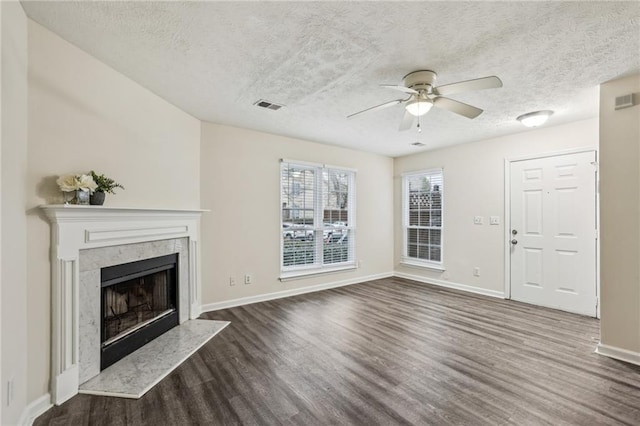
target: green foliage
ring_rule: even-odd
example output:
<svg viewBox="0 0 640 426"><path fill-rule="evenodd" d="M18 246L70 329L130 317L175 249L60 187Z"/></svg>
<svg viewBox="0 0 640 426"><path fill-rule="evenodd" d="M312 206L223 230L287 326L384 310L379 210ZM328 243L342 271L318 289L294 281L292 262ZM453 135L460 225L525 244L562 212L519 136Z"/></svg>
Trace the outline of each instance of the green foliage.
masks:
<svg viewBox="0 0 640 426"><path fill-rule="evenodd" d="M98 175L92 170L90 173L93 179L97 185L96 192L103 192L113 194L115 194L114 189L117 188L125 189L124 186L116 182L112 179L104 176L104 174Z"/></svg>

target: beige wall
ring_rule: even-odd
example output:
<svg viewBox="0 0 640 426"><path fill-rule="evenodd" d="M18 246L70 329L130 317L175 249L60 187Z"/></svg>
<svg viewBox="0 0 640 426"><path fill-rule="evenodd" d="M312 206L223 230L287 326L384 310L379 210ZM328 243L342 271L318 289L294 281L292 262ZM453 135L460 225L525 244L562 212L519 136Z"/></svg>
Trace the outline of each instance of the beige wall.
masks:
<svg viewBox="0 0 640 426"><path fill-rule="evenodd" d="M640 353L640 104L640 74L626 78L612 81L601 85L600 94L600 140L601 244L601 344ZM633 107L614 111L615 97L635 93L637 104Z"/></svg>
<svg viewBox="0 0 640 426"><path fill-rule="evenodd" d="M200 121L183 112L34 22L28 21L29 80L28 199L28 254L29 258L28 283L29 302L28 351L29 378L28 397L30 401L46 393L49 386L50 303L49 226L39 213L37 205L59 202L60 196L55 181L56 175L96 170L121 182L127 188L107 197L106 206L200 208Z"/></svg>
<svg viewBox="0 0 640 426"><path fill-rule="evenodd" d="M427 152L395 159L394 170L395 200L395 270L401 273L413 275L423 279L438 280L454 286L469 286L481 292L497 295L503 294L505 285L504 268L504 160L530 155L584 147L598 148L598 119L594 118L568 124L541 128L526 132ZM444 167L444 264L446 271L442 272L404 266L399 263L403 251L401 174L405 172L439 167ZM500 226L489 225L489 216L500 216ZM484 216L484 225L474 225L473 216ZM480 277L473 276L473 267L480 267Z"/></svg>
<svg viewBox="0 0 640 426"><path fill-rule="evenodd" d="M211 210L202 219L202 265L203 303L208 304L327 283L391 273L393 253L392 182L393 160L387 157L243 129L207 123L203 123L201 154L202 188L201 192L202 208ZM281 158L335 165L357 169L356 182L356 223L357 227L356 256L362 263L362 267L354 271L329 274L283 282L279 282L280 219L279 178ZM242 284L245 273L253 274L253 283L249 285ZM235 277L236 286L229 286L229 276Z"/></svg>
<svg viewBox="0 0 640 426"><path fill-rule="evenodd" d="M27 19L19 3L15 1L2 1L0 5L1 50L2 54L1 67L1 179L1 275L1 338L2 358L0 391L2 408L1 425L17 424L27 402L27 363L25 357L27 346L27 335L26 260L26 236L27 232L25 210L26 198L27 138ZM14 396L11 405L7 406L7 382L13 380Z"/></svg>

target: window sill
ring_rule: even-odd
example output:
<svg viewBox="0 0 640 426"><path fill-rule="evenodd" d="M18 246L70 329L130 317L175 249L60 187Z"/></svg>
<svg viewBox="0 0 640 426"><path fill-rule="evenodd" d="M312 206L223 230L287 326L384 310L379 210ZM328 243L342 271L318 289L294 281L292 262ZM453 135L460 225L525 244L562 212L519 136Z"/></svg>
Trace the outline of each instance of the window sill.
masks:
<svg viewBox="0 0 640 426"><path fill-rule="evenodd" d="M405 258L403 258L400 263L402 265L419 268L432 270L442 272L446 270L442 264L437 264Z"/></svg>
<svg viewBox="0 0 640 426"><path fill-rule="evenodd" d="M281 282L305 278L316 275L353 270L357 269L355 262L351 262L346 264L342 264L338 266L331 266L319 268L307 269L291 271L281 272L279 279Z"/></svg>

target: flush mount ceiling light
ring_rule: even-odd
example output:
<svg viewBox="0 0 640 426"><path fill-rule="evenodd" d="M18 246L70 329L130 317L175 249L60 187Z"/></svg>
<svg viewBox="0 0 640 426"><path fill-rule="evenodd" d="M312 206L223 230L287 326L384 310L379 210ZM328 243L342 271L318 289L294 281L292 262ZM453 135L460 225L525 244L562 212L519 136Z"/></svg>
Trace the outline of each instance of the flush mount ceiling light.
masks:
<svg viewBox="0 0 640 426"><path fill-rule="evenodd" d="M517 117L517 120L527 127L536 127L544 124L553 113L553 111L549 110L545 110L541 111L537 111L521 115L521 116Z"/></svg>
<svg viewBox="0 0 640 426"><path fill-rule="evenodd" d="M414 116L421 116L427 113L433 106L433 102L429 100L425 99L416 99L407 103L405 107L408 112Z"/></svg>

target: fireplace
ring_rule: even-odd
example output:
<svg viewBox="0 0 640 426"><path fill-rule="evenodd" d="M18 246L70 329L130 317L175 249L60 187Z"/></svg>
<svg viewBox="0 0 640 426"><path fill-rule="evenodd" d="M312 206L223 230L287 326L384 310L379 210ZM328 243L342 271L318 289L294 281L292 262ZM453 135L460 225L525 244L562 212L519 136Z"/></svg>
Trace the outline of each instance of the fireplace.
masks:
<svg viewBox="0 0 640 426"><path fill-rule="evenodd" d="M178 300L178 254L172 254L139 261L101 268L101 345L100 368L102 370L179 324Z"/></svg>
<svg viewBox="0 0 640 426"><path fill-rule="evenodd" d="M177 253L178 263L175 271L178 319L179 324L199 317L201 310L199 223L203 210L150 209L95 206L59 205L46 205L40 207L51 223L51 338L50 391L53 404L60 405L78 393L80 385L99 375L101 370L102 301L101 270L113 266Z"/></svg>

